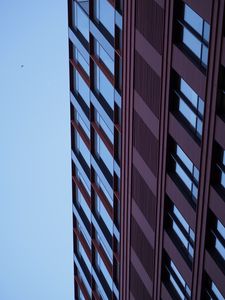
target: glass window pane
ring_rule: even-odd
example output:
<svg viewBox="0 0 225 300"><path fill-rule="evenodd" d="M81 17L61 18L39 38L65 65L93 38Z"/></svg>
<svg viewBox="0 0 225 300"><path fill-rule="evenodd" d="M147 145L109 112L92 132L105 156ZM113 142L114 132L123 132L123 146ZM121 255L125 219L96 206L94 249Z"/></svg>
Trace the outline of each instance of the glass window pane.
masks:
<svg viewBox="0 0 225 300"><path fill-rule="evenodd" d="M225 240L225 228L222 223L218 220L217 223L217 229L223 237Z"/></svg>
<svg viewBox="0 0 225 300"><path fill-rule="evenodd" d="M91 185L89 179L87 183L86 181L81 174L78 169L76 169L76 173L77 177L82 183L86 190L89 195L91 195Z"/></svg>
<svg viewBox="0 0 225 300"><path fill-rule="evenodd" d="M112 286L113 282L111 276L108 271L104 263L99 254L99 253L96 252L96 262L98 266L105 278L110 288L112 289Z"/></svg>
<svg viewBox="0 0 225 300"><path fill-rule="evenodd" d="M85 82L77 71L75 71L75 87L76 91L77 91L88 106L89 108L90 106L90 93L89 88Z"/></svg>
<svg viewBox="0 0 225 300"><path fill-rule="evenodd" d="M75 46L74 51L74 57L75 59L81 66L87 74L89 77L89 62L86 61L82 55Z"/></svg>
<svg viewBox="0 0 225 300"><path fill-rule="evenodd" d="M187 5L185 3L184 10L184 20L196 31L201 35L202 35L203 27L203 19L194 11Z"/></svg>
<svg viewBox="0 0 225 300"><path fill-rule="evenodd" d="M82 256L85 263L89 271L90 272L91 272L92 266L90 261L80 241L78 239L78 250L81 256Z"/></svg>
<svg viewBox="0 0 225 300"><path fill-rule="evenodd" d="M76 133L76 145L77 149L83 157L89 167L90 167L90 152L86 145L83 141L79 134L78 133L77 131Z"/></svg>
<svg viewBox="0 0 225 300"><path fill-rule="evenodd" d="M192 191L192 181L190 179L180 166L180 165L176 163L176 168L175 170L177 174L189 190Z"/></svg>
<svg viewBox="0 0 225 300"><path fill-rule="evenodd" d="M101 201L99 197L96 194L96 208L97 212L101 218L104 222L110 233L113 234L113 222L107 211Z"/></svg>
<svg viewBox="0 0 225 300"><path fill-rule="evenodd" d="M201 56L201 47L202 47L201 43L187 28L183 28L183 43L197 56L200 60Z"/></svg>
<svg viewBox="0 0 225 300"><path fill-rule="evenodd" d="M96 136L96 149L97 153L100 157L104 163L106 167L107 167L111 174L113 174L113 158L109 151L102 140L101 139L97 134Z"/></svg>
<svg viewBox="0 0 225 300"><path fill-rule="evenodd" d="M107 136L110 140L113 145L114 140L114 136L113 134L107 125L104 121L103 119L98 112L97 110L96 113L96 119L98 124L103 130Z"/></svg>
<svg viewBox="0 0 225 300"><path fill-rule="evenodd" d="M95 0L95 9L96 17L103 25L114 38L115 21L114 23L114 9L110 3L106 0Z"/></svg>
<svg viewBox="0 0 225 300"><path fill-rule="evenodd" d="M173 207L173 211L174 213L181 223L186 231L188 232L189 230L189 226L188 224L182 215L176 207L175 204Z"/></svg>
<svg viewBox="0 0 225 300"><path fill-rule="evenodd" d="M208 61L208 46L207 48L204 44L202 47L202 57L201 57L203 64L205 64L207 67Z"/></svg>
<svg viewBox="0 0 225 300"><path fill-rule="evenodd" d="M113 200L111 196L110 197L110 193L106 188L102 182L99 176L96 174L96 182L98 186L103 192L108 200L111 206L113 206ZM113 193L112 189L111 192L112 193Z"/></svg>
<svg viewBox="0 0 225 300"><path fill-rule="evenodd" d="M196 126L196 122L197 118L196 114L192 111L186 103L180 98L179 106L179 110L182 114L187 120L195 129Z"/></svg>
<svg viewBox="0 0 225 300"><path fill-rule="evenodd" d="M82 8L74 1L73 1L75 8L75 17L74 15L75 21L75 25L77 28L88 42L89 40L89 19L88 17Z"/></svg>
<svg viewBox="0 0 225 300"><path fill-rule="evenodd" d="M90 137L90 123L88 124L86 124L82 118L76 110L75 115L77 124L78 122L86 134L89 139Z"/></svg>
<svg viewBox="0 0 225 300"><path fill-rule="evenodd" d="M181 78L180 83L180 89L181 91L192 104L193 106L197 108L198 100L198 96L192 88Z"/></svg>
<svg viewBox="0 0 225 300"><path fill-rule="evenodd" d="M218 300L225 300L225 299L220 292L214 283L212 281L212 290L216 296Z"/></svg>
<svg viewBox="0 0 225 300"><path fill-rule="evenodd" d="M206 41L209 42L210 32L210 26L205 20L204 22L204 27L203 36Z"/></svg>
<svg viewBox="0 0 225 300"><path fill-rule="evenodd" d="M114 73L114 58L111 57L104 49L96 39L95 38L94 49L95 53L104 64L109 70L113 75Z"/></svg>
<svg viewBox="0 0 225 300"><path fill-rule="evenodd" d="M183 278L178 270L172 261L171 262L171 267L176 274L181 284L185 287L185 282Z"/></svg>
<svg viewBox="0 0 225 300"><path fill-rule="evenodd" d="M83 196L79 189L76 189L77 193L77 200L79 204L82 208L86 215L89 221L90 223L91 221L91 211L89 207L86 202L86 201Z"/></svg>
<svg viewBox="0 0 225 300"><path fill-rule="evenodd" d="M219 252L223 259L225 259L225 248L221 242L217 239L216 240L215 247L218 251Z"/></svg>
<svg viewBox="0 0 225 300"><path fill-rule="evenodd" d="M180 159L185 165L192 174L193 167L193 163L192 162L180 147L177 144L177 154Z"/></svg>

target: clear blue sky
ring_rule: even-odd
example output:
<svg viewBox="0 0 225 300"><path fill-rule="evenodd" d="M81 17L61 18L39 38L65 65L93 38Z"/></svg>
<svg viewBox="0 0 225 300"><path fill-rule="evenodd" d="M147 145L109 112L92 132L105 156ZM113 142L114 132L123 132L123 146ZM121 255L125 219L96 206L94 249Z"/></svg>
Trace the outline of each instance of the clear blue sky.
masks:
<svg viewBox="0 0 225 300"><path fill-rule="evenodd" d="M69 100L68 74L67 15L67 0L22 0L18 1L0 0L0 300L68 300L73 299L73 265L72 242L72 214L71 191Z"/></svg>

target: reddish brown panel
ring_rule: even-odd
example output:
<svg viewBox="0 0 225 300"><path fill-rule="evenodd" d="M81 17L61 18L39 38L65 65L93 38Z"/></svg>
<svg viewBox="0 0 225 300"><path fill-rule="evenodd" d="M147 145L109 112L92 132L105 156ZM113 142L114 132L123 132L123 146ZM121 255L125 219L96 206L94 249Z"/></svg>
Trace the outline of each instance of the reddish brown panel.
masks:
<svg viewBox="0 0 225 300"><path fill-rule="evenodd" d="M153 229L155 228L156 205L156 201L155 197L149 188L136 168L133 165L132 182L132 196L138 206L142 212L146 219Z"/></svg>
<svg viewBox="0 0 225 300"><path fill-rule="evenodd" d="M158 160L158 141L152 133L145 124L139 115L134 111L134 123L133 128L134 134L134 138L133 142L135 147L138 151L155 176L157 176Z"/></svg>
<svg viewBox="0 0 225 300"><path fill-rule="evenodd" d="M130 288L131 292L133 295L135 300L139 300L141 299L146 300L150 300L152 299L143 283L131 262L130 267Z"/></svg>
<svg viewBox="0 0 225 300"><path fill-rule="evenodd" d="M153 278L153 273L154 267L153 262L154 256L154 252L151 246L147 240L141 229L133 217L132 216L131 223L131 244L133 248L141 262L143 266L150 278Z"/></svg>
<svg viewBox="0 0 225 300"><path fill-rule="evenodd" d="M160 106L161 96L161 82L160 78L153 70L137 52L135 52L135 79L134 86L135 84L135 89L138 93L143 99L147 105L152 111L156 116L158 119L159 117Z"/></svg>
<svg viewBox="0 0 225 300"><path fill-rule="evenodd" d="M139 0L137 1L136 2L136 26L137 28L159 53L162 54L163 47L163 43L164 21L164 10L153 0Z"/></svg>

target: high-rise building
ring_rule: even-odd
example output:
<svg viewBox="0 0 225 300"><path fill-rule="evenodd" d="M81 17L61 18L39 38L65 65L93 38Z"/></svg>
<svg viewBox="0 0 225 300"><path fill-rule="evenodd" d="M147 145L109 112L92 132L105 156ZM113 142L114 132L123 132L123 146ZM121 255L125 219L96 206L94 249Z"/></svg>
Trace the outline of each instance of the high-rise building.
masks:
<svg viewBox="0 0 225 300"><path fill-rule="evenodd" d="M72 165L73 205L75 293L75 299L120 299L119 285L120 245L120 189L121 167L121 145L122 69L122 1L97 0L93 1L71 0L68 2L69 14L69 40L70 74L71 124Z"/></svg>
<svg viewBox="0 0 225 300"><path fill-rule="evenodd" d="M170 299L225 299L225 67L225 0L92 0L86 1L68 0L69 23L70 78L72 157L73 198L75 299L165 300Z"/></svg>

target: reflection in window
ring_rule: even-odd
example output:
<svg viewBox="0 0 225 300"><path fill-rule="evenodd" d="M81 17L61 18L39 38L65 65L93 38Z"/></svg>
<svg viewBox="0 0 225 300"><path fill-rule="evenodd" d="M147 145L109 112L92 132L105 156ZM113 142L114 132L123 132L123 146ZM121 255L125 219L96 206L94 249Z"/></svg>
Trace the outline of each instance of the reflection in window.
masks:
<svg viewBox="0 0 225 300"><path fill-rule="evenodd" d="M167 257L167 261L165 266L165 270L166 280L171 286L176 293L178 298L183 300L190 299L191 299L191 292L190 288L182 276L173 262L169 257Z"/></svg>
<svg viewBox="0 0 225 300"><path fill-rule="evenodd" d="M95 198L95 209L98 216L100 218L103 220L107 228L111 234L112 236L113 232L113 222L107 211L104 206L98 195L96 195Z"/></svg>
<svg viewBox="0 0 225 300"><path fill-rule="evenodd" d="M103 73L98 66L95 66L95 85L96 91L102 95L102 96L106 101L113 110L114 108L114 89L112 85Z"/></svg>
<svg viewBox="0 0 225 300"><path fill-rule="evenodd" d="M208 219L209 221L210 240L208 244L209 246L209 250L213 249L212 254L212 256L214 256L216 260L218 256L217 255L218 253L221 262L221 258L225 266L225 226L210 210ZM222 267L222 265L220 262L220 266ZM215 251L216 249L216 253Z"/></svg>
<svg viewBox="0 0 225 300"><path fill-rule="evenodd" d="M86 241L90 249L91 249L91 237L90 237L88 232L84 224L83 223L79 223L77 219L77 225L78 231L82 234Z"/></svg>
<svg viewBox="0 0 225 300"><path fill-rule="evenodd" d="M191 195L191 197L195 203L198 197L198 191L199 175L199 171L189 158L184 152L179 145L175 144L175 153L171 155L174 163L174 170L184 185L189 191Z"/></svg>
<svg viewBox="0 0 225 300"><path fill-rule="evenodd" d="M217 231L216 235L215 247L220 254L224 261L225 259L225 228L223 224L218 220L217 221Z"/></svg>
<svg viewBox="0 0 225 300"><path fill-rule="evenodd" d="M82 209L84 212L86 216L90 223L91 221L91 211L87 203L79 189L76 186L76 200L78 204Z"/></svg>
<svg viewBox="0 0 225 300"><path fill-rule="evenodd" d="M113 283L112 278L107 269L101 257L97 251L95 253L95 259L96 265L101 273L103 274L105 278L107 283L112 290L112 287Z"/></svg>
<svg viewBox="0 0 225 300"><path fill-rule="evenodd" d="M208 52L210 32L210 25L205 21L193 10L186 4L184 4L184 12L182 20L178 20L181 27L182 35L182 41L187 48L198 58L201 64L205 67L207 67L208 61Z"/></svg>
<svg viewBox="0 0 225 300"><path fill-rule="evenodd" d="M82 98L84 100L88 107L90 107L90 91L88 86L85 82L81 76L77 71L78 70L74 70L74 81L75 93L78 93Z"/></svg>
<svg viewBox="0 0 225 300"><path fill-rule="evenodd" d="M186 122L188 122L190 126L193 131L197 136L197 137L201 139L202 135L203 126L204 104L203 100L198 96L195 92L183 79L179 77L177 90L175 90L175 97L176 101L177 109Z"/></svg>
<svg viewBox="0 0 225 300"><path fill-rule="evenodd" d="M80 288L78 288L78 300L86 300L83 294L84 293L82 293Z"/></svg>
<svg viewBox="0 0 225 300"><path fill-rule="evenodd" d="M173 201L168 200L169 202L170 207L168 211L168 224L169 226L173 231L176 235L186 250L188 254L192 261L194 254L194 249L195 235L193 231L180 212L177 208L172 202Z"/></svg>
<svg viewBox="0 0 225 300"><path fill-rule="evenodd" d="M88 76L90 75L89 65L89 61L88 63L80 52L76 47L74 47L74 51L73 56L74 60L81 66Z"/></svg>
<svg viewBox="0 0 225 300"><path fill-rule="evenodd" d="M90 123L88 119L88 123L85 118L82 118L80 114L79 114L77 110L75 110L75 119L76 123L80 125L84 131L87 137L90 139Z"/></svg>
<svg viewBox="0 0 225 300"><path fill-rule="evenodd" d="M219 174L219 183L224 190L225 188L225 150L222 150L222 152L220 147L221 159L218 161L217 166Z"/></svg>
<svg viewBox="0 0 225 300"><path fill-rule="evenodd" d="M97 155L104 163L107 168L110 172L112 175L113 173L113 158L109 151L102 140L98 134L96 134L95 139L95 150Z"/></svg>
<svg viewBox="0 0 225 300"><path fill-rule="evenodd" d="M114 140L114 136L112 131L111 131L106 123L98 112L99 111L95 110L95 119L97 124L105 133L113 145Z"/></svg>
<svg viewBox="0 0 225 300"><path fill-rule="evenodd" d="M87 15L83 9L80 5L78 5L76 1L73 1L73 27L79 31L85 39L89 42L89 19Z"/></svg>
<svg viewBox="0 0 225 300"><path fill-rule="evenodd" d="M84 178L79 170L76 168L76 176L78 180L82 183L86 190L89 195L91 195L91 184L89 180L85 179Z"/></svg>
<svg viewBox="0 0 225 300"><path fill-rule="evenodd" d="M86 145L82 139L77 131L75 129L75 145L77 152L79 152L82 156L89 167L90 167L90 160L91 160L90 156L90 152Z"/></svg>
<svg viewBox="0 0 225 300"><path fill-rule="evenodd" d="M77 250L78 254L82 257L90 273L91 273L92 265L82 245L80 241L78 239L77 241Z"/></svg>
<svg viewBox="0 0 225 300"><path fill-rule="evenodd" d="M111 73L114 74L114 58L111 57L104 49L99 42L95 39L94 42L94 52L102 63L106 66Z"/></svg>
<svg viewBox="0 0 225 300"><path fill-rule="evenodd" d="M112 200L111 194L113 194L112 188L109 192L108 190L105 186L100 178L96 172L95 174L95 181L99 189L103 192L105 196L108 200L111 206L113 207L113 198Z"/></svg>
<svg viewBox="0 0 225 300"><path fill-rule="evenodd" d="M94 3L95 13L95 17L99 23L101 23L110 34L114 37L114 32L115 28L114 21L114 16L115 12L113 6L106 0L95 0Z"/></svg>
<svg viewBox="0 0 225 300"><path fill-rule="evenodd" d="M206 285L203 289L203 295L202 299L211 300L225 300L225 298L220 291L216 285L209 277L205 272L205 281ZM204 293L205 291L205 295Z"/></svg>
<svg viewBox="0 0 225 300"><path fill-rule="evenodd" d="M111 248L109 252L109 250L105 245L100 235L99 235L97 231L96 232L96 241L100 244L104 251L111 263L113 263L113 253Z"/></svg>

